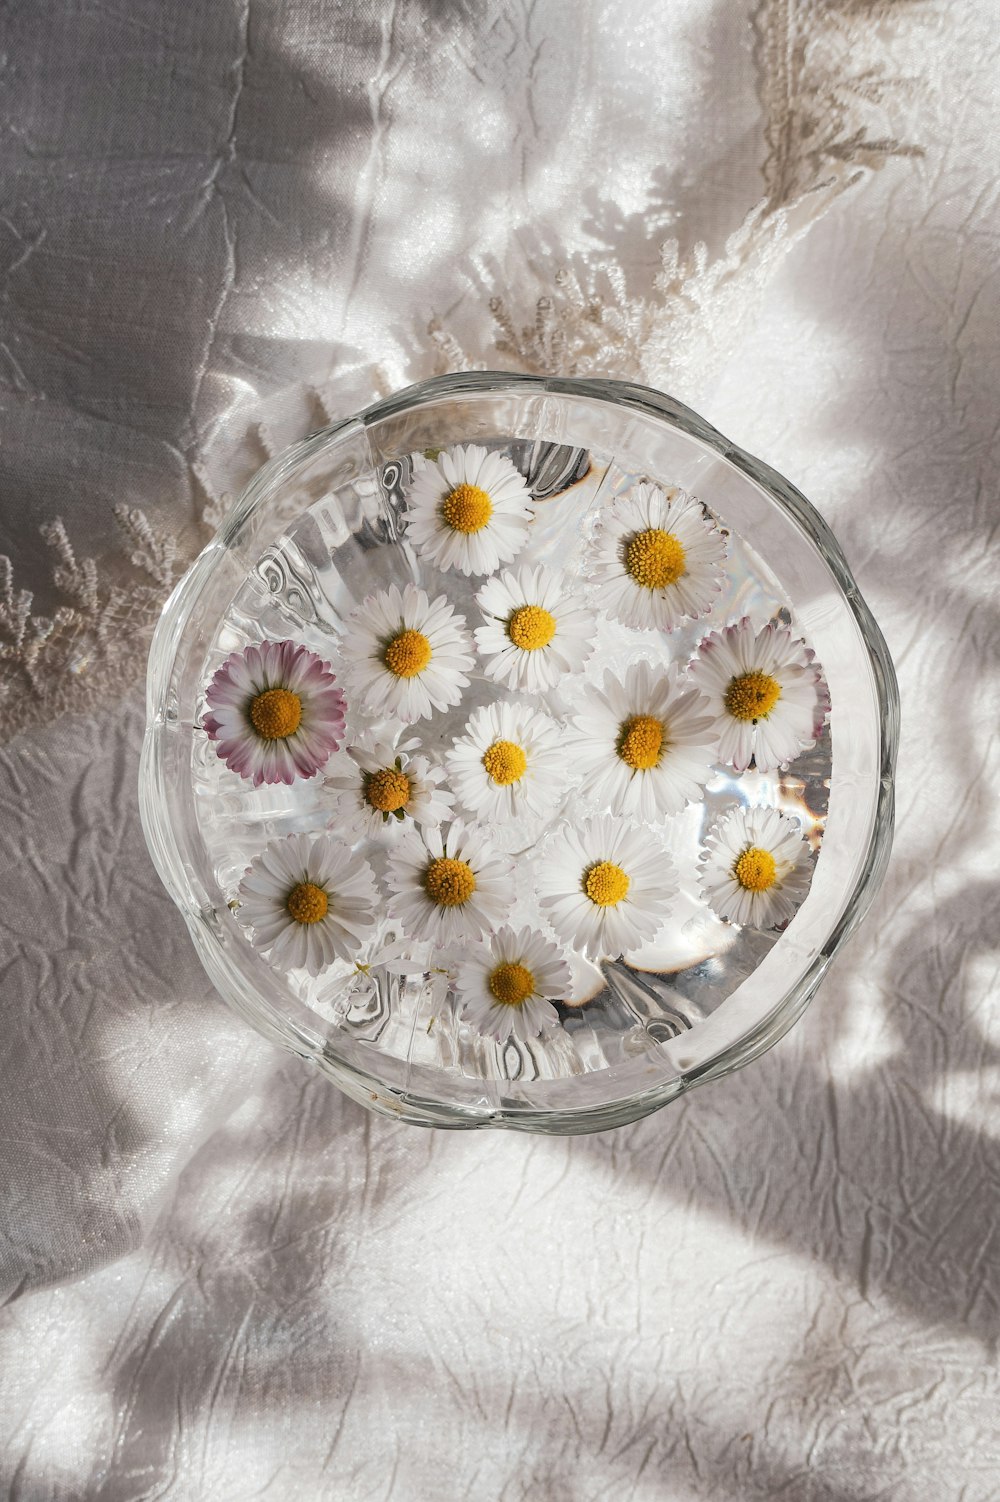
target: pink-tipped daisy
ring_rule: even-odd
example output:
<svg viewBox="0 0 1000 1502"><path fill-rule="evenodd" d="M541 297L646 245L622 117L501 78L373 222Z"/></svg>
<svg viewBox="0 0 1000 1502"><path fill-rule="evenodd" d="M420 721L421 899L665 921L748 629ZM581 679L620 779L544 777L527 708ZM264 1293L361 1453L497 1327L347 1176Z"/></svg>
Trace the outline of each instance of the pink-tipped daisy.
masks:
<svg viewBox="0 0 1000 1502"><path fill-rule="evenodd" d="M691 680L705 694L716 721L719 760L742 773L753 760L758 771L769 771L788 764L802 751L813 746L821 734L829 706L829 694L812 650L785 625L771 622L757 632L748 618L704 637L689 670Z"/></svg>
<svg viewBox="0 0 1000 1502"><path fill-rule="evenodd" d="M297 778L314 777L340 745L345 725L345 700L327 663L303 646L290 641L266 642L231 654L213 676L205 697L209 708L201 723L227 766L256 785L281 783L290 784Z"/></svg>

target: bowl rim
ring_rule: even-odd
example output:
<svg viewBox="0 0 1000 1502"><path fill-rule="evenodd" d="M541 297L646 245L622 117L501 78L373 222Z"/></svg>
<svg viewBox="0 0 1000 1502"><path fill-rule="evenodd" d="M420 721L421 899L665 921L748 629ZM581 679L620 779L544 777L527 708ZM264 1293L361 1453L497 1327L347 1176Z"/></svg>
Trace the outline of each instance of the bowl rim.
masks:
<svg viewBox="0 0 1000 1502"><path fill-rule="evenodd" d="M147 718L139 769L140 812L145 836L157 872L185 919L204 968L223 999L274 1042L311 1060L349 1095L366 1105L416 1124L458 1127L497 1127L554 1133L579 1133L601 1130L640 1118L694 1087L742 1067L774 1045L806 1009L833 959L867 913L883 879L891 851L894 817L894 776L899 737L899 698L896 676L885 639L861 593L839 543L820 513L789 480L724 436L696 412L674 398L641 384L609 378L554 377L480 370L445 374L411 385L313 433L278 454L255 473L214 539L204 548L166 600L152 640L147 677ZM159 741L172 717L167 702L169 676L180 637L218 559L231 547L259 507L267 501L273 481L341 433L374 425L444 398L511 390L591 399L631 409L672 425L728 462L760 488L804 533L825 561L854 620L868 656L878 711L878 783L868 844L841 915L801 975L755 1025L707 1061L618 1101L562 1110L489 1108L474 1112L390 1085L339 1059L266 1001L251 1011L234 999L228 960L219 939L218 925L193 888L174 829L160 814L169 805Z"/></svg>

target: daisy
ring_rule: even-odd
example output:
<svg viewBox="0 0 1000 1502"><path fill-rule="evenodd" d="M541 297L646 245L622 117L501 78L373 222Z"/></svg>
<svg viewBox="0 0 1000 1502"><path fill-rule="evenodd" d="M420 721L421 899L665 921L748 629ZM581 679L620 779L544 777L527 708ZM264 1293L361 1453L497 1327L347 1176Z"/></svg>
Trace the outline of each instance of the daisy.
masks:
<svg viewBox="0 0 1000 1502"><path fill-rule="evenodd" d="M303 646L284 641L262 643L231 654L213 676L205 697L209 708L201 723L227 766L257 785L279 783L291 784L296 777L311 778L338 747L344 733L345 701L328 664Z"/></svg>
<svg viewBox="0 0 1000 1502"><path fill-rule="evenodd" d="M760 772L786 765L802 751L814 745L822 730L829 707L828 692L812 650L783 624L771 622L756 633L748 617L736 624L705 636L689 669L691 679L707 696L717 724L720 760L742 773L752 760Z"/></svg>
<svg viewBox="0 0 1000 1502"><path fill-rule="evenodd" d="M566 754L556 723L545 715L517 702L504 702L476 709L465 727L465 733L445 756L453 786L467 810L487 821L499 822L527 814L540 815L550 811L565 780Z"/></svg>
<svg viewBox="0 0 1000 1502"><path fill-rule="evenodd" d="M518 932L506 925L490 938L488 945L478 945L457 970L456 988L462 1004L461 1016L481 1034L504 1043L511 1035L525 1041L558 1022L558 1015L550 1000L563 998L571 984L571 972L561 950L542 934L526 926Z"/></svg>
<svg viewBox="0 0 1000 1502"><path fill-rule="evenodd" d="M725 537L697 499L677 490L669 495L651 484L638 484L632 493L612 504L604 516L592 549L590 574L595 586L595 598L611 617L632 628L670 630L709 611L724 579L722 564L727 551Z"/></svg>
<svg viewBox="0 0 1000 1502"><path fill-rule="evenodd" d="M397 745L396 738L364 733L339 758L326 778L326 785L338 791L337 805L332 819L342 837L350 842L363 837L376 838L407 823L436 824L452 816L453 796L439 785L445 778L444 769L432 767L426 757L419 753L419 742L412 739Z"/></svg>
<svg viewBox="0 0 1000 1502"><path fill-rule="evenodd" d="M442 946L477 939L499 927L507 917L515 899L513 868L508 858L495 852L479 832L457 820L445 829L432 828L421 831L405 831L389 858L387 879L394 894L389 903L390 912L414 940L429 939Z"/></svg>
<svg viewBox="0 0 1000 1502"><path fill-rule="evenodd" d="M707 836L699 878L706 900L719 916L739 924L766 929L790 919L808 891L810 876L810 852L799 822L771 808L737 808L722 818Z"/></svg>
<svg viewBox="0 0 1000 1502"><path fill-rule="evenodd" d="M236 919L251 930L251 943L264 952L270 963L281 969L304 969L313 977L335 959L352 960L375 925L378 895L373 874L365 861L334 836L297 834L273 841L253 860L240 885Z"/></svg>
<svg viewBox="0 0 1000 1502"><path fill-rule="evenodd" d="M458 703L469 680L466 674L474 664L464 622L442 595L430 603L425 592L410 582L402 591L394 585L376 595L369 595L345 623L342 649L346 679L361 708L373 716L393 716L407 723Z"/></svg>
<svg viewBox="0 0 1000 1502"><path fill-rule="evenodd" d="M528 487L510 459L475 444L443 451L416 472L407 496L407 535L422 556L442 570L455 569L466 575L486 575L515 557L526 540L532 512Z"/></svg>
<svg viewBox="0 0 1000 1502"><path fill-rule="evenodd" d="M580 670L593 651L597 621L576 593L566 587L564 577L544 566L523 566L515 572L509 571L487 581L475 597L488 623L474 632L478 651L488 659L484 672L495 681L507 683L513 689L535 693L554 687L564 675Z"/></svg>
<svg viewBox="0 0 1000 1502"><path fill-rule="evenodd" d="M581 791L610 807L611 813L629 815L648 823L679 812L687 802L699 802L716 756L714 724L707 699L677 677L673 669L660 670L643 661L631 666L620 681L610 672L605 674L603 690L591 686L585 693L585 708L572 722L576 733L570 747L575 766L582 775Z"/></svg>
<svg viewBox="0 0 1000 1502"><path fill-rule="evenodd" d="M591 959L616 958L654 936L664 920L678 885L673 866L660 841L650 831L624 824L608 814L581 821L576 827L565 826L543 847L536 881L541 906L559 938Z"/></svg>

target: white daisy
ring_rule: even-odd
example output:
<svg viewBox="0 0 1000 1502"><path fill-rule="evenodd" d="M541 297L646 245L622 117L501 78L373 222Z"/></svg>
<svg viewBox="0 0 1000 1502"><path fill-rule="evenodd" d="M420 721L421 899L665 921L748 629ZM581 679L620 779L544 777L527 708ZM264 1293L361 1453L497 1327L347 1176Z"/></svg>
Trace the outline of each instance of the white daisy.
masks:
<svg viewBox="0 0 1000 1502"><path fill-rule="evenodd" d="M654 936L664 920L678 886L671 859L656 836L647 830L625 824L610 815L601 815L561 829L540 851L536 874L540 904L557 935L571 948L581 951L590 959L615 958Z"/></svg>
<svg viewBox="0 0 1000 1502"><path fill-rule="evenodd" d="M563 998L571 985L571 971L561 950L542 934L525 927L516 932L507 925L492 936L487 945L476 945L469 957L458 966L456 984L463 1019L483 1035L504 1043L511 1035L525 1041L558 1022L558 1015L550 1000Z"/></svg>
<svg viewBox="0 0 1000 1502"><path fill-rule="evenodd" d="M753 759L758 771L768 771L786 765L802 751L814 745L822 731L829 705L828 692L813 651L784 624L770 623L756 633L748 617L736 624L703 637L689 671L692 680L706 695L717 724L720 760L742 773Z"/></svg>
<svg viewBox="0 0 1000 1502"><path fill-rule="evenodd" d="M469 811L487 821L500 822L528 814L538 815L550 812L566 779L566 750L561 740L559 728L551 718L525 705L514 702L503 702L476 709L465 727L465 732L445 757L456 794Z"/></svg>
<svg viewBox="0 0 1000 1502"><path fill-rule="evenodd" d="M397 744L396 737L363 733L331 765L324 782L339 793L331 823L348 842L364 837L378 838L409 823L436 824L452 816L453 796L439 785L445 778L444 769L432 766L414 738Z"/></svg>
<svg viewBox="0 0 1000 1502"><path fill-rule="evenodd" d="M513 868L508 858L494 851L481 833L457 820L447 827L404 832L388 859L388 881L394 895L390 898L389 911L414 940L432 939L438 945L457 944L477 939L499 927L507 917L515 899Z"/></svg>
<svg viewBox="0 0 1000 1502"><path fill-rule="evenodd" d="M240 885L236 919L251 930L251 942L265 953L269 963L283 969L303 969L314 977L335 959L352 960L375 925L379 897L373 875L366 862L335 836L296 834L272 842L253 860Z"/></svg>
<svg viewBox="0 0 1000 1502"><path fill-rule="evenodd" d="M709 611L724 579L722 565L727 549L725 537L697 499L677 490L668 495L650 484L638 484L633 491L614 502L603 516L591 552L589 573L595 587L594 597L612 618L634 628L670 630Z"/></svg>
<svg viewBox="0 0 1000 1502"><path fill-rule="evenodd" d="M574 590L567 587L564 577L544 566L523 566L515 572L509 571L487 581L475 598L488 624L474 631L478 651L489 660L483 669L488 676L515 689L535 693L554 687L564 675L580 670L593 651L597 619Z"/></svg>
<svg viewBox="0 0 1000 1502"><path fill-rule="evenodd" d="M679 812L687 802L699 802L716 756L714 722L706 698L678 677L673 669L657 669L644 660L631 666L620 681L610 672L606 673L602 690L592 686L585 691L585 707L572 721L576 733L569 748L576 770L582 774L581 791L610 807L612 813L630 815L648 824Z"/></svg>
<svg viewBox="0 0 1000 1502"><path fill-rule="evenodd" d="M719 916L740 924L765 930L791 918L807 893L810 880L810 852L799 822L771 808L736 808L722 818L707 836L699 878L706 900Z"/></svg>
<svg viewBox="0 0 1000 1502"><path fill-rule="evenodd" d="M526 540L532 513L528 486L509 458L475 444L443 451L416 472L407 495L407 535L422 556L442 570L455 569L466 575L486 575L515 557Z"/></svg>
<svg viewBox="0 0 1000 1502"><path fill-rule="evenodd" d="M463 620L442 595L430 603L425 592L410 582L402 591L395 585L378 594L369 596L344 624L342 648L346 676L357 704L371 716L393 716L407 723L458 703L474 662Z"/></svg>

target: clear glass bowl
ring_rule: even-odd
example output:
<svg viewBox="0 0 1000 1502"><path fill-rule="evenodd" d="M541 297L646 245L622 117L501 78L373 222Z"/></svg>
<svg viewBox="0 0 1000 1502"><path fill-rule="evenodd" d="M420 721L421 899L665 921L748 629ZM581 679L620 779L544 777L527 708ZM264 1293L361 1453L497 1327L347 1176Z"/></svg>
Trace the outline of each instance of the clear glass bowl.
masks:
<svg viewBox="0 0 1000 1502"><path fill-rule="evenodd" d="M898 711L895 678L885 643L828 528L808 502L780 476L727 441L693 412L653 390L617 381L536 378L478 372L446 376L411 388L297 444L257 473L225 525L173 592L154 636L148 675L148 720L140 776L142 818L150 851L165 886L185 917L202 962L221 996L263 1034L314 1064L349 1095L371 1108L417 1124L573 1133L614 1127L647 1114L696 1084L727 1074L769 1048L802 1013L835 953L863 916L881 880L890 850ZM410 454L459 442L497 442L513 446L543 505L535 522L543 557L568 566L597 509L638 476L693 492L710 507L733 537L726 617L774 618L785 603L823 666L832 702L829 726L818 746L766 783L767 801L799 812L818 854L808 895L786 930L765 936L708 918L694 895L674 949L640 965L605 965L589 1006L563 1009L558 1046L470 1045L431 976L391 977L391 997L362 970L307 984L274 971L250 944L228 905L240 874L269 838L326 824L318 782L254 790L223 768L200 727L206 685L225 653L252 640L294 637L336 664L332 628L370 590L413 576L413 562L397 539L398 498ZM712 812L748 794L721 770L678 837L696 848ZM671 653L683 659L713 619L671 635Z"/></svg>

